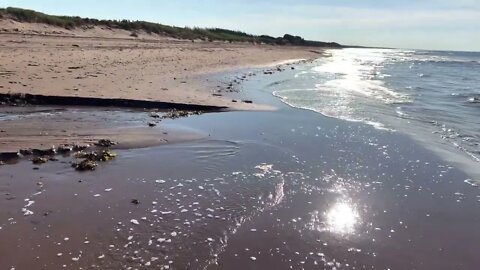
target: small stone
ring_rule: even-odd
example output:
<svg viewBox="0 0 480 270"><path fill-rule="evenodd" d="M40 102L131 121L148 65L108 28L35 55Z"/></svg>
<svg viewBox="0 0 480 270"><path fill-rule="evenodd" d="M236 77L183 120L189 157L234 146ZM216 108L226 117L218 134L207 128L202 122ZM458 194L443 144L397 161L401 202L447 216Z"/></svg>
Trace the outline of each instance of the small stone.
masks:
<svg viewBox="0 0 480 270"><path fill-rule="evenodd" d="M60 145L57 149L58 152L61 153L67 153L73 151L73 146L64 145Z"/></svg>
<svg viewBox="0 0 480 270"><path fill-rule="evenodd" d="M96 146L105 147L110 147L116 145L117 143L112 141L108 139L101 139L96 143L95 144Z"/></svg>
<svg viewBox="0 0 480 270"><path fill-rule="evenodd" d="M133 219L129 221L131 222L131 223L135 225L139 225L139 222L135 219Z"/></svg>
<svg viewBox="0 0 480 270"><path fill-rule="evenodd" d="M32 159L32 163L38 165L43 164L48 162L48 159L44 157L36 157Z"/></svg>
<svg viewBox="0 0 480 270"><path fill-rule="evenodd" d="M98 165L95 161L87 159L84 160L78 163L73 163L72 166L73 167L77 170L80 171L91 171L95 170Z"/></svg>
<svg viewBox="0 0 480 270"><path fill-rule="evenodd" d="M136 205L140 204L139 200L137 199L132 199L131 202L132 204Z"/></svg>

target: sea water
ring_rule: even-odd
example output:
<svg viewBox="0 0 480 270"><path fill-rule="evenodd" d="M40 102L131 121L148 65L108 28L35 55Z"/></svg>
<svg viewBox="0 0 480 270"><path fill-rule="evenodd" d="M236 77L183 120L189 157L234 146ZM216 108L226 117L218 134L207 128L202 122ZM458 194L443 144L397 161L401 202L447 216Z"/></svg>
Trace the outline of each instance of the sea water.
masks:
<svg viewBox="0 0 480 270"><path fill-rule="evenodd" d="M296 75L289 81L275 86L274 94L291 106L315 111L324 115L349 121L363 122L379 129L406 133L449 161L460 165L476 178L480 179L479 165L480 155L480 52L427 51L387 49L353 49L326 50L326 56L298 69Z"/></svg>

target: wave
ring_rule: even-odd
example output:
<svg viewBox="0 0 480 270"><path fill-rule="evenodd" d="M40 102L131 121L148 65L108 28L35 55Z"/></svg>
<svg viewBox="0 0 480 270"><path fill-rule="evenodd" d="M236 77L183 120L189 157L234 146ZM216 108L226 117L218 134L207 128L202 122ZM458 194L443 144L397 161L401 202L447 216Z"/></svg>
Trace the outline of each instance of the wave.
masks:
<svg viewBox="0 0 480 270"><path fill-rule="evenodd" d="M382 73L381 71L388 58L386 53L392 53L392 50L375 50L371 51L365 50L344 50L333 52L332 58L320 65L312 68L312 72L318 73L329 76L331 78L325 82L315 85L319 90L332 91L338 93L342 92L346 95L356 95L373 98L377 99L386 103L400 103L408 101L408 96L386 87L383 79L392 75Z"/></svg>
<svg viewBox="0 0 480 270"><path fill-rule="evenodd" d="M301 109L312 111L323 115L330 118L334 118L351 122L363 123L371 126L378 130L389 131L394 132L395 130L387 126L382 123L367 119L360 118L356 118L349 114L341 113L346 111L338 108L343 106L335 106L331 107L325 106L317 107L305 105L301 105L302 103L297 101L290 101L288 96L285 95L286 92L309 91L316 91L316 89L287 89L289 90L276 91L272 92L273 96L278 97L282 102L291 107Z"/></svg>
<svg viewBox="0 0 480 270"><path fill-rule="evenodd" d="M394 130L379 121L360 111L362 106L373 106L410 103L410 98L407 94L398 92L388 87L385 83L385 78L390 78L391 74L382 73L384 67L391 54L400 55L406 55L395 50L349 49L331 50L327 52L332 56L313 62L308 70L303 70L295 74L294 79L298 81L298 85L308 85L311 87L282 89L283 84L275 85L278 89L272 94L278 97L289 106L314 111L325 116L353 122L361 122L382 130Z"/></svg>

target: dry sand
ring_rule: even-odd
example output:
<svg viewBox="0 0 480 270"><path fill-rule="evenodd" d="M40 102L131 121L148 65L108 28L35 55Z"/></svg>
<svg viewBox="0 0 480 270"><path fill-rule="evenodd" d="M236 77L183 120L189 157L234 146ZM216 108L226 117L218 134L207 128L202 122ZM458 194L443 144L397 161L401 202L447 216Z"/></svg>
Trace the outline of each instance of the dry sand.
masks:
<svg viewBox="0 0 480 270"><path fill-rule="evenodd" d="M267 66L293 59L310 59L318 57L318 49L299 47L244 44L235 44L220 42L212 42L176 40L155 35L140 34L139 38L130 37L127 31L95 27L91 29L79 29L71 31L44 25L20 23L9 20L0 20L0 93L24 93L48 95L111 98L122 98L169 102L226 106L235 109L251 109L260 107L249 104L233 103L231 99L224 96L213 95L219 90L227 88L226 84L213 79L211 75L215 73L250 67Z"/></svg>

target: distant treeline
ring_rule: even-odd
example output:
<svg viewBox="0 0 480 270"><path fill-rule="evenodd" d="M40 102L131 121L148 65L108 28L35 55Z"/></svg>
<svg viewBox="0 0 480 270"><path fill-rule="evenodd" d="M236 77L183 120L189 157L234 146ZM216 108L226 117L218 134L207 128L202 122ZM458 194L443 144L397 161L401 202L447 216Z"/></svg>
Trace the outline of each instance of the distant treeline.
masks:
<svg viewBox="0 0 480 270"><path fill-rule="evenodd" d="M173 38L194 40L198 39L210 41L247 42L263 43L274 45L292 45L305 46L328 47L340 47L339 43L329 42L312 41L306 40L301 37L287 34L282 37L273 37L266 35L257 36L238 31L216 28L200 28L178 27L143 21L117 20L102 20L86 18L82 18L77 16L56 16L19 8L9 7L5 9L0 9L0 17L9 18L20 22L37 23L41 23L61 27L67 29L73 29L79 27L104 26L114 29L121 29L131 31L131 35L136 36L140 30L150 34L166 35Z"/></svg>

